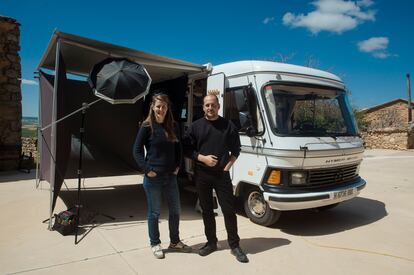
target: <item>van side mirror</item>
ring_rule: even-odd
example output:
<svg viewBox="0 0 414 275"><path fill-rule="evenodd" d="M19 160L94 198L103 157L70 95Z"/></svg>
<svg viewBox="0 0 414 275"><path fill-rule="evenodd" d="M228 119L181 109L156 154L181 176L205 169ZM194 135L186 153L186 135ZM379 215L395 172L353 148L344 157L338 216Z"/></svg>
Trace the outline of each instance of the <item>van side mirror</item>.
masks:
<svg viewBox="0 0 414 275"><path fill-rule="evenodd" d="M246 130L246 135L250 137L252 137L257 136L258 132L257 125L257 121L253 119L253 116L255 112L256 98L254 93L252 89L252 84L250 83L248 87L244 89L244 98L247 106L248 112L247 119L248 117L248 122Z"/></svg>

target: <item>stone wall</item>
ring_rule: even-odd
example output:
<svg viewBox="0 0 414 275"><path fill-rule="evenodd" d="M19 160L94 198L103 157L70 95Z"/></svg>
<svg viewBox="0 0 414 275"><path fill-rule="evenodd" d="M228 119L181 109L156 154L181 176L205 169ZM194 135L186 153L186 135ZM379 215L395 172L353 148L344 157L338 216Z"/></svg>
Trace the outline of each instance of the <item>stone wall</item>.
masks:
<svg viewBox="0 0 414 275"><path fill-rule="evenodd" d="M401 150L405 150L408 148L407 143L407 131L403 131L396 129L386 129L382 130L379 130L367 132L362 132L362 137L365 143L365 147L368 149L386 149Z"/></svg>
<svg viewBox="0 0 414 275"><path fill-rule="evenodd" d="M20 24L14 19L6 17L0 16L0 170L8 170L17 169L21 152L21 118L22 114L20 81L21 75L21 69L19 52L20 48Z"/></svg>
<svg viewBox="0 0 414 275"><path fill-rule="evenodd" d="M398 102L394 104L365 114L364 115L364 119L368 124L368 131L373 131L380 130L388 128L400 129L406 131L408 124L408 117L407 104L402 102Z"/></svg>
<svg viewBox="0 0 414 275"><path fill-rule="evenodd" d="M408 133L407 148L410 149L414 149L414 123L412 122L410 123L409 124L408 129Z"/></svg>
<svg viewBox="0 0 414 275"><path fill-rule="evenodd" d="M408 123L408 118L407 103L402 100L396 100L394 104L384 105L384 107L379 108L375 108L363 114L364 131L361 133L367 149L390 149L399 150L414 149L414 131Z"/></svg>
<svg viewBox="0 0 414 275"><path fill-rule="evenodd" d="M27 156L29 156L31 154L35 161L37 158L37 153L38 155L37 146L37 138L31 138L23 137L22 140L22 153L23 153Z"/></svg>

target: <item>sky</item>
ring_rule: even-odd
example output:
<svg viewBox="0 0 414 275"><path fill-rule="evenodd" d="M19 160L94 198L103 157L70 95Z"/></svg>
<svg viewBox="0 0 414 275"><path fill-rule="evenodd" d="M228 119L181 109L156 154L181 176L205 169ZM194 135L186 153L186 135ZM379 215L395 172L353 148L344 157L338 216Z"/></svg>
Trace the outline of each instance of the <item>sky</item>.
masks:
<svg viewBox="0 0 414 275"><path fill-rule="evenodd" d="M178 1L100 1L0 0L0 15L15 18L20 24L21 37L22 93L22 104L23 116L38 116L38 84L34 74L54 30L65 32L156 54L200 64L210 63L214 65L241 60L269 60L309 66L334 73L343 79L350 93L352 104L358 108L370 107L398 98L408 99L406 73L414 73L414 55L412 51L414 40L413 25L414 1L400 0L360 0L356 1L334 0L266 0L246 1L242 0Z"/></svg>

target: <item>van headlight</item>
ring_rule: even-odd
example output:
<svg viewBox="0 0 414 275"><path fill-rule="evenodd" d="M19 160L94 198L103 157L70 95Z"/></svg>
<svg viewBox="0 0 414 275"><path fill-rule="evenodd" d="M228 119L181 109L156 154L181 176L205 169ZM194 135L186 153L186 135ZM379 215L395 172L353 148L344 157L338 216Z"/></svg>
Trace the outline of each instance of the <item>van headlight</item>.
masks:
<svg viewBox="0 0 414 275"><path fill-rule="evenodd" d="M306 184L307 180L307 173L305 172L291 172L290 175L290 181L291 185L302 185Z"/></svg>
<svg viewBox="0 0 414 275"><path fill-rule="evenodd" d="M266 183L270 185L277 185L281 184L281 171L279 170L274 169L272 170L271 170L267 179L267 181Z"/></svg>

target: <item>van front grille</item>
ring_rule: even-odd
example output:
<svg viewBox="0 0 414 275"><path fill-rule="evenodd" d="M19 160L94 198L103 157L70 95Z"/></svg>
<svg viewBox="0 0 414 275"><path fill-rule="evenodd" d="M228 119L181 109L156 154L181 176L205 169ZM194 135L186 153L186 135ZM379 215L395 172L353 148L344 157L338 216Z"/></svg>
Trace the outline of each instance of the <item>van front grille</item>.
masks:
<svg viewBox="0 0 414 275"><path fill-rule="evenodd" d="M334 184L338 184L351 181L357 178L358 176L357 172L358 164L354 164L352 165L333 168L323 169L309 170L308 179L308 185L315 186L329 185Z"/></svg>

